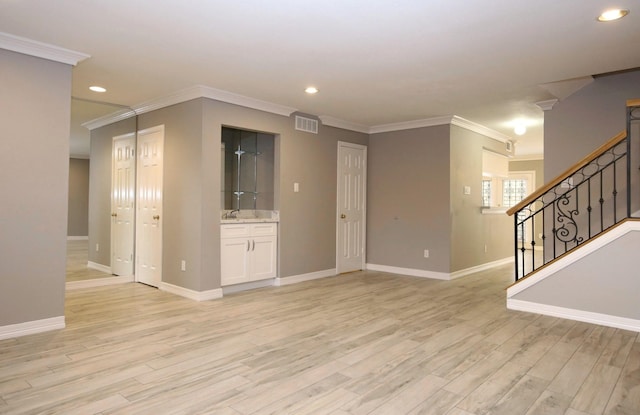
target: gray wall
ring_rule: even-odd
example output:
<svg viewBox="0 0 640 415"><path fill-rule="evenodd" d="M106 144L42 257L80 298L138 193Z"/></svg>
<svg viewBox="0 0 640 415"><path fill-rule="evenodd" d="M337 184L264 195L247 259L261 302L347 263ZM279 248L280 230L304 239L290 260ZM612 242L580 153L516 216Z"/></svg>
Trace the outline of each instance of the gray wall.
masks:
<svg viewBox="0 0 640 415"><path fill-rule="evenodd" d="M275 134L276 176L280 179L274 184L275 208L280 211L281 219L279 227L279 276L283 277L303 274L335 268L337 141L346 141L367 145L367 135L321 125L318 135L295 131L294 119L207 99L197 99L138 116L139 129L165 124L163 274L163 281L197 291L204 291L220 287L220 157L221 129L223 125ZM110 231L109 209L111 137L135 130L135 126L130 119L92 131L90 242L92 247L97 243L108 247ZM91 258L104 265L110 265L109 254L91 252ZM187 261L187 272L180 272L180 263L183 259ZM293 193L293 182L300 182L300 193ZM100 161L94 165L94 157Z"/></svg>
<svg viewBox="0 0 640 415"><path fill-rule="evenodd" d="M450 148L450 125L381 133L371 135L368 152L367 218L367 263L388 266L446 273L450 272L450 183L449 170ZM424 258L423 252L427 248L430 252L429 258Z"/></svg>
<svg viewBox="0 0 640 415"><path fill-rule="evenodd" d="M484 148L507 155L504 143L492 139L475 132L454 125L451 126L450 187L451 264L450 271L454 272L513 256L513 219L504 214L483 214L481 209L482 203L481 191L482 175L482 153ZM471 195L465 195L463 190L465 186L471 186Z"/></svg>
<svg viewBox="0 0 640 415"><path fill-rule="evenodd" d="M69 159L69 138L71 83L71 66L0 49L0 126L3 136L0 140L0 164L4 171L0 179L0 190L4 196L0 221L0 326L63 316L66 260L67 206Z"/></svg>
<svg viewBox="0 0 640 415"><path fill-rule="evenodd" d="M514 299L555 306L640 320L640 307L638 307L638 294L640 290L640 280L637 274L637 248L640 244L640 232L633 231L608 244L533 286L513 296Z"/></svg>
<svg viewBox="0 0 640 415"><path fill-rule="evenodd" d="M89 191L89 174L90 164L88 159L69 158L69 185L67 236L88 236L88 213Z"/></svg>
<svg viewBox="0 0 640 415"><path fill-rule="evenodd" d="M640 98L640 71L629 72L599 77L579 91L554 106L552 110L545 111L544 128L544 165L545 183L550 181L614 136L626 128L626 100Z"/></svg>

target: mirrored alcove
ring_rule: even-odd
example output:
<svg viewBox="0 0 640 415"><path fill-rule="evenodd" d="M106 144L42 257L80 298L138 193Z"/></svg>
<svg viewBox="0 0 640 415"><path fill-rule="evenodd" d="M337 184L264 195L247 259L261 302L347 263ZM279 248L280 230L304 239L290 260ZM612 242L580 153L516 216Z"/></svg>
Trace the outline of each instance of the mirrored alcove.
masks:
<svg viewBox="0 0 640 415"><path fill-rule="evenodd" d="M274 210L274 156L275 136L272 134L229 127L222 127L221 160L221 210L225 211L240 210Z"/></svg>

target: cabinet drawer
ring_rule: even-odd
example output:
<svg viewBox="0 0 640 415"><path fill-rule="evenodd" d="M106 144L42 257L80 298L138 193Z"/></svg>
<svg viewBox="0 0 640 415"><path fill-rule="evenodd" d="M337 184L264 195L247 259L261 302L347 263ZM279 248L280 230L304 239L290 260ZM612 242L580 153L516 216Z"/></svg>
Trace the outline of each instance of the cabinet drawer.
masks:
<svg viewBox="0 0 640 415"><path fill-rule="evenodd" d="M258 224L253 224L252 227L252 233L251 231L252 236L271 236L277 234L277 223L260 223Z"/></svg>
<svg viewBox="0 0 640 415"><path fill-rule="evenodd" d="M228 225L221 225L221 238L246 237L251 236L251 225L245 224L232 224Z"/></svg>

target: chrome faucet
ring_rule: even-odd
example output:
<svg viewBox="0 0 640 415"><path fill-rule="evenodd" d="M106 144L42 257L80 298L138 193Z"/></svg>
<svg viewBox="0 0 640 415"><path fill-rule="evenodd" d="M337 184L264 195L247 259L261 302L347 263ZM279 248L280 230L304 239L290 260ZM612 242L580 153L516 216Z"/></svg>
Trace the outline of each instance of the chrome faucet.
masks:
<svg viewBox="0 0 640 415"><path fill-rule="evenodd" d="M224 219L236 218L236 213L240 212L240 209L234 209L230 211L226 213L225 212Z"/></svg>

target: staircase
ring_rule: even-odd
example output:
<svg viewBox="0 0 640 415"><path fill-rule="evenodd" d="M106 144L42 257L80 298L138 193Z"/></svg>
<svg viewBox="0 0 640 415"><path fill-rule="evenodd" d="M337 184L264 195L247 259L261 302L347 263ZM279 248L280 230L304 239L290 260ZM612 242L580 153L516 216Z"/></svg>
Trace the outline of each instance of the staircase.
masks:
<svg viewBox="0 0 640 415"><path fill-rule="evenodd" d="M515 283L507 289L507 308L517 309L640 331L640 272L637 267L640 244L640 100L628 100L626 130L616 135L590 154L507 212L514 219Z"/></svg>

